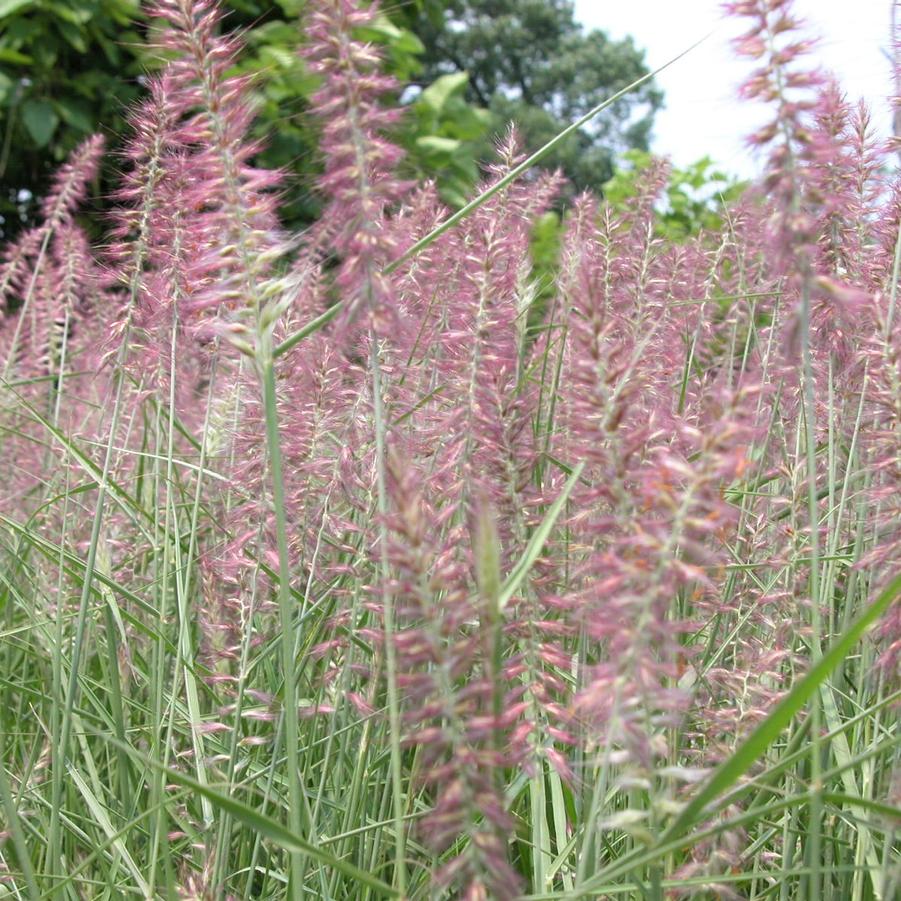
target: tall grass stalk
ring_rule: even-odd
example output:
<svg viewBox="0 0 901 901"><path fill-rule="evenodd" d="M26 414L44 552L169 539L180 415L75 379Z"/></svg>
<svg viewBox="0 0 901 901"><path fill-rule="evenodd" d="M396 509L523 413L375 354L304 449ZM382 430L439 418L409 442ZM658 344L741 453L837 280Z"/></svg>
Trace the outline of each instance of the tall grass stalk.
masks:
<svg viewBox="0 0 901 901"><path fill-rule="evenodd" d="M252 85L237 73L242 48L211 0L155 0L145 5L164 53L132 118L113 215L88 224L81 206L103 152L100 139L85 141L51 183L38 224L2 251L0 324L0 891L19 898L370 899L505 901L607 897L891 900L901 884L901 744L897 716L901 654L901 377L897 290L901 259L900 189L893 151L869 135L869 114L818 72L790 0L731 0L726 11L746 26L735 51L753 64L741 94L766 104L771 117L751 139L765 160L761 177L675 239L666 226L670 163L656 157L637 169L625 200L572 195L537 164L631 89L619 92L534 153L523 152L515 128L502 138L472 201L448 211L432 184L411 185L403 151L393 143L401 86L382 73L379 5L348 0L311 0L303 61L317 81L308 112L320 131L322 217L301 235L286 234L279 220L281 174L260 167ZM559 254L552 267L535 259L535 224L557 218Z"/></svg>

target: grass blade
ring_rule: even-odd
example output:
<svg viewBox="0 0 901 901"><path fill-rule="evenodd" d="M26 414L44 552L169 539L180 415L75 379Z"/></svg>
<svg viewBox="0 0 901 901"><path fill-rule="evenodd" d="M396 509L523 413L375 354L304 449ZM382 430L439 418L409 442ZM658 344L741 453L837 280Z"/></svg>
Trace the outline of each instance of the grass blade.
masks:
<svg viewBox="0 0 901 901"><path fill-rule="evenodd" d="M584 463L579 463L573 470L562 491L550 507L538 528L533 532L521 557L511 571L501 588L499 599L499 607L502 611L520 586L541 552L575 485L579 478L584 467Z"/></svg>
<svg viewBox="0 0 901 901"><path fill-rule="evenodd" d="M123 749L146 767L152 767L164 773L166 779L206 799L215 807L225 812L257 833L290 853L303 854L327 866L332 868L385 897L399 897L399 893L373 875L346 861L333 856L314 843L295 833L277 821L260 813L242 801L200 783L194 779L176 770L169 768L108 736L102 736L107 742Z"/></svg>
<svg viewBox="0 0 901 901"><path fill-rule="evenodd" d="M791 722L831 673L846 657L867 630L889 607L901 593L901 573L887 585L878 597L846 630L812 668L740 746L734 754L719 767L661 837L661 844L676 837L703 818L707 805L733 785L766 750Z"/></svg>

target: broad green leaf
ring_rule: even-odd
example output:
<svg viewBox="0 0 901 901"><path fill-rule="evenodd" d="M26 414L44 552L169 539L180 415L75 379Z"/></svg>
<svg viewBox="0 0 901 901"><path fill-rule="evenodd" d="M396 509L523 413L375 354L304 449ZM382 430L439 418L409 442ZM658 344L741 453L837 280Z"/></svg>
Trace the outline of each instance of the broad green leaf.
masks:
<svg viewBox="0 0 901 901"><path fill-rule="evenodd" d="M268 65L278 68L290 70L296 67L298 63L297 54L289 48L270 44L262 47L260 50L260 59Z"/></svg>
<svg viewBox="0 0 901 901"><path fill-rule="evenodd" d="M460 180L452 179L442 185L440 191L441 199L451 207L459 207L466 203L466 192Z"/></svg>
<svg viewBox="0 0 901 901"><path fill-rule="evenodd" d="M53 107L49 102L41 100L26 100L22 107L22 117L24 125L34 141L40 147L46 146L52 137L59 123L59 118Z"/></svg>
<svg viewBox="0 0 901 901"><path fill-rule="evenodd" d="M461 146L461 142L455 139L443 137L435 135L426 135L417 138L416 145L425 152L432 155L451 156L459 150Z"/></svg>
<svg viewBox="0 0 901 901"><path fill-rule="evenodd" d="M88 52L88 47L83 30L69 21L61 21L56 23L57 29L69 44L79 53L83 54Z"/></svg>
<svg viewBox="0 0 901 901"><path fill-rule="evenodd" d="M468 73L462 72L441 76L424 89L420 97L420 101L426 104L436 112L440 113L450 98L454 96L461 96L469 81Z"/></svg>
<svg viewBox="0 0 901 901"><path fill-rule="evenodd" d="M8 16L22 8L34 5L34 0L0 0L0 19Z"/></svg>
<svg viewBox="0 0 901 901"><path fill-rule="evenodd" d="M54 107L58 113L62 121L84 133L89 133L93 131L94 126L91 120L89 110L79 103L68 98L63 98L58 100L54 103Z"/></svg>
<svg viewBox="0 0 901 901"><path fill-rule="evenodd" d="M16 65L32 65L34 61L32 56L20 52L9 48L0 48L0 62Z"/></svg>
<svg viewBox="0 0 901 901"><path fill-rule="evenodd" d="M46 0L43 5L51 10L61 19L76 26L80 26L85 24L90 21L93 15L92 9L88 6L70 2L66 3L47 3Z"/></svg>
<svg viewBox="0 0 901 901"><path fill-rule="evenodd" d="M294 17L299 16L306 6L304 0L278 0L278 4L288 17Z"/></svg>
<svg viewBox="0 0 901 901"><path fill-rule="evenodd" d="M402 53L417 55L422 53L425 49L419 38L409 30L398 27L385 14L379 14L375 20L358 29L361 36L385 43L393 49Z"/></svg>

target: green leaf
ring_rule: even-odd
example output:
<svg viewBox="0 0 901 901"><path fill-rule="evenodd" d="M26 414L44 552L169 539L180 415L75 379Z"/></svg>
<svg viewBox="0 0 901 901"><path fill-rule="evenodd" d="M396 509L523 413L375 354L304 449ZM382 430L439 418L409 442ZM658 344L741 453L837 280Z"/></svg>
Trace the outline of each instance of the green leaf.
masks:
<svg viewBox="0 0 901 901"><path fill-rule="evenodd" d="M420 39L411 31L404 29L399 39L395 42L394 46L397 51L416 56L421 55L426 50Z"/></svg>
<svg viewBox="0 0 901 901"><path fill-rule="evenodd" d="M42 147L46 146L52 137L59 123L59 118L53 107L49 102L41 100L26 100L22 107L22 118L25 126L37 146Z"/></svg>
<svg viewBox="0 0 901 901"><path fill-rule="evenodd" d="M468 73L463 72L445 75L438 78L424 90L420 96L420 102L424 103L437 113L441 112L449 99L455 96L461 96L465 90L469 80Z"/></svg>
<svg viewBox="0 0 901 901"><path fill-rule="evenodd" d="M809 798L807 794L752 810L739 817L706 831L686 837L685 832L708 816L707 805L725 793L763 754L813 696L835 668L844 660L864 634L901 595L901 573L894 578L877 598L833 643L831 647L729 758L725 760L654 845L645 851L625 855L584 882L576 889L561 896L572 901L579 898L594 897L599 886L624 874L648 865L682 847L686 847L705 835L726 828L735 828L743 822L752 821L765 813L770 816L781 806L792 807ZM867 808L883 816L894 817L898 809L862 798L825 792L822 799Z"/></svg>
<svg viewBox="0 0 901 901"><path fill-rule="evenodd" d="M8 16L22 8L33 5L34 0L0 0L0 19Z"/></svg>
<svg viewBox="0 0 901 901"><path fill-rule="evenodd" d="M84 105L67 98L63 98L54 102L54 107L62 120L68 125L85 133L92 132L94 127L90 117L90 112Z"/></svg>
<svg viewBox="0 0 901 901"><path fill-rule="evenodd" d="M290 70L296 67L298 63L297 54L288 48L274 45L265 45L260 50L260 60L271 67Z"/></svg>
<svg viewBox="0 0 901 901"><path fill-rule="evenodd" d="M434 135L425 135L416 139L416 146L430 155L443 156L450 157L460 149L462 143L458 140Z"/></svg>
<svg viewBox="0 0 901 901"><path fill-rule="evenodd" d="M60 21L56 23L56 28L69 44L78 52L83 54L88 52L88 47L83 30L69 21Z"/></svg>
<svg viewBox="0 0 901 901"><path fill-rule="evenodd" d="M110 736L101 734L106 741L126 752L145 766L149 766L164 773L168 781L177 784L210 801L213 806L225 812L257 833L287 851L303 854L353 879L386 897L398 897L397 891L371 874L342 859L335 857L316 844L293 832L277 821L261 813L238 799L202 784L188 776L140 753L130 745L119 741Z"/></svg>
<svg viewBox="0 0 901 901"><path fill-rule="evenodd" d="M298 16L304 10L305 6L304 0L278 0L278 6L280 6L287 16L292 17L292 18Z"/></svg>
<svg viewBox="0 0 901 901"><path fill-rule="evenodd" d="M732 756L725 760L672 824L661 839L661 844L677 836L703 817L707 804L728 790L761 756L772 742L776 740L836 667L844 660L869 627L882 615L901 593L901 573L889 583L879 596L849 628L834 642L830 648L769 715L739 747Z"/></svg>
<svg viewBox="0 0 901 901"><path fill-rule="evenodd" d="M7 48L0 48L0 62L3 62L16 65L30 65L34 62L33 57L15 50Z"/></svg>
<svg viewBox="0 0 901 901"><path fill-rule="evenodd" d="M468 183L464 184L461 179L452 179L449 181L444 181L440 186L439 194L442 200L451 208L457 208L461 207L466 203L468 196Z"/></svg>
<svg viewBox="0 0 901 901"><path fill-rule="evenodd" d="M521 557L509 574L501 590L499 598L499 608L503 609L516 592L540 554L584 467L584 463L580 462L573 470L562 491L552 504L538 528L533 532Z"/></svg>
<svg viewBox="0 0 901 901"><path fill-rule="evenodd" d="M380 38L393 49L402 53L421 54L425 49L419 38L410 30L398 27L385 14L379 14L374 21L362 28L362 32L372 32L378 40Z"/></svg>
<svg viewBox="0 0 901 901"><path fill-rule="evenodd" d="M90 21L92 17L92 13L91 9L76 4L66 3L45 3L45 6L50 9L61 19L74 25L78 26L83 25Z"/></svg>

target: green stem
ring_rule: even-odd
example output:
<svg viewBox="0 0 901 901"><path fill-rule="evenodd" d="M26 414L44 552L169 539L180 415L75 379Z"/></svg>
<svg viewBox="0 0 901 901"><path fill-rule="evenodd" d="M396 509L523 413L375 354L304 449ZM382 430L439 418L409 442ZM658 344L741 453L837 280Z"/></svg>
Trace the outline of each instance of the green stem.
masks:
<svg viewBox="0 0 901 901"><path fill-rule="evenodd" d="M395 631L393 597L388 586L389 566L387 547L387 531L385 523L388 508L386 482L386 431L382 398L381 370L377 337L373 332L371 336L371 361L376 453L378 508L380 524L380 567L385 635L386 677L390 735L390 761L392 781L392 794L395 840L395 865L396 885L403 896L406 892L406 867L404 813L404 802L402 790L402 768L400 738L401 725L396 673L396 650L394 646L394 635Z"/></svg>
<svg viewBox="0 0 901 901"><path fill-rule="evenodd" d="M296 691L296 663L294 651L295 643L293 622L294 606L289 584L290 572L281 449L279 433L274 365L270 354L261 363L262 384L265 414L267 449L275 517L278 558L278 596L281 630L281 659L283 675L283 700L287 777L289 801L288 819L289 829L296 835L301 834L302 787L300 783L298 743L298 713ZM290 855L291 878L290 883L291 898L302 899L302 853L293 850Z"/></svg>

